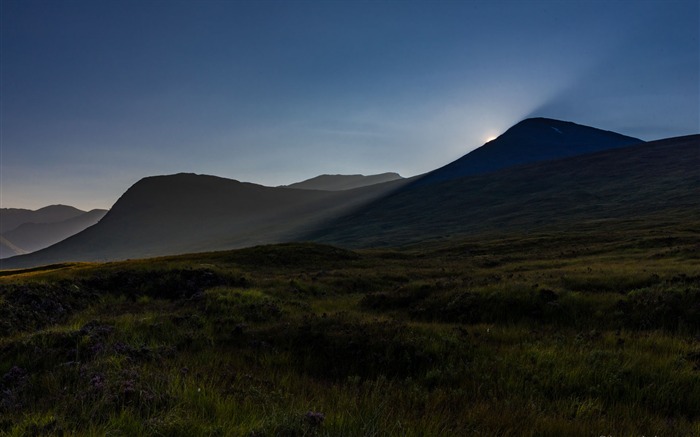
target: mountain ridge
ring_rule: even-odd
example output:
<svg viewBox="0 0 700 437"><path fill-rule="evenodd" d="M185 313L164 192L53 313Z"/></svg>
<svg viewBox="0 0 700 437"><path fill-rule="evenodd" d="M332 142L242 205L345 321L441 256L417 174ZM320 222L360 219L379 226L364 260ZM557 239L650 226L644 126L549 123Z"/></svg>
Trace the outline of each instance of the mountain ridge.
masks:
<svg viewBox="0 0 700 437"><path fill-rule="evenodd" d="M74 207L60 204L46 206L35 210L19 208L0 208L0 235L25 223L48 223L61 221L76 217L86 212Z"/></svg>
<svg viewBox="0 0 700 437"><path fill-rule="evenodd" d="M0 257L6 257L8 251L11 256L24 253L30 253L42 249L59 242L97 223L107 212L107 210L98 209L94 209L78 216L57 222L41 223L25 223L13 229L2 234L5 243L11 251L4 248L0 249ZM20 253L11 253L18 251L15 249L20 249Z"/></svg>
<svg viewBox="0 0 700 437"><path fill-rule="evenodd" d="M180 173L173 175L148 176L135 183L124 193L99 223L48 248L26 255L0 260L0 268L11 268L17 265L36 265L64 260L79 261L99 261L149 257L191 252L228 249L295 239L323 220L381 196L404 182L400 180L343 191L326 191L271 187L214 176L189 173Z"/></svg>
<svg viewBox="0 0 700 437"><path fill-rule="evenodd" d="M300 189L335 191L347 190L401 179L405 179L397 173L393 172L379 173L381 174L370 175L354 174L350 175L336 174L324 174L299 182L281 187Z"/></svg>
<svg viewBox="0 0 700 437"><path fill-rule="evenodd" d="M586 137L574 145L588 142L590 134L609 139L610 148L573 157L523 163L480 174L452 173L448 179L420 183L431 174L340 191L307 190L287 187L271 187L219 177L189 173L145 177L130 187L99 223L55 245L37 252L0 261L0 268L14 268L68 261L102 261L229 249L280 242L310 240L353 247L367 247L407 243L413 241L481 231L489 227L526 230L552 224L606 218L605 212L627 218L634 210L647 214L655 201L663 206L658 211L670 211L668 200L682 195L682 215L697 206L693 198L683 194L696 189L696 166L699 135L646 143L630 137L566 122L552 126L550 118L519 122L520 126L534 125L546 137L562 135L553 128L570 128ZM620 141L631 141L636 145L621 147ZM500 144L498 138L483 147ZM453 164L473 154L469 152Z"/></svg>

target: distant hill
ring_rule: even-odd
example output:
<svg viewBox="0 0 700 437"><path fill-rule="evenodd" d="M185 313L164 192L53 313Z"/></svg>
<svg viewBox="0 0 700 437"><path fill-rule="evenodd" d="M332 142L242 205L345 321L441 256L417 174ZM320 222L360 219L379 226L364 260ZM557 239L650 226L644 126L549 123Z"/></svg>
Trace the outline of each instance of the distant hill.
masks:
<svg viewBox="0 0 700 437"><path fill-rule="evenodd" d="M37 210L33 210L12 208L0 208L0 234L10 231L25 223L53 223L62 221L77 217L86 212L70 206L62 205L51 205Z"/></svg>
<svg viewBox="0 0 700 437"><path fill-rule="evenodd" d="M65 239L97 223L107 212L107 210L96 209L66 220L52 223L25 223L14 229L1 235L5 242L9 242L16 248L10 256L29 252L33 252L47 247ZM7 257L3 250L5 248L0 248L0 257ZM16 251L17 247L21 249L21 253Z"/></svg>
<svg viewBox="0 0 700 437"><path fill-rule="evenodd" d="M234 248L296 239L322 223L347 212L398 188L404 182L400 180L344 191L325 191L267 187L213 176L189 174L146 177L128 189L99 223L61 242L40 251L0 261L0 268L10 268L66 261L102 261Z"/></svg>
<svg viewBox="0 0 700 437"><path fill-rule="evenodd" d="M642 143L642 140L612 132L565 121L543 118L530 118L517 123L497 138L476 149L457 160L427 174L414 184L423 185L479 174L483 174L518 165L568 157Z"/></svg>
<svg viewBox="0 0 700 437"><path fill-rule="evenodd" d="M285 187L290 188L314 190L319 190L336 191L352 189L396 180L403 179L398 173L393 173L389 172L375 175L331 175L325 174L300 182L291 184Z"/></svg>
<svg viewBox="0 0 700 437"><path fill-rule="evenodd" d="M664 222L688 223L700 216L700 134L657 141L564 159L513 167L488 174L469 176L430 184L408 186L306 235L306 239L349 247L362 247L396 245L478 232L503 231L527 232L531 230L554 229L569 230L577 226L590 226L611 221L641 221L652 215Z"/></svg>

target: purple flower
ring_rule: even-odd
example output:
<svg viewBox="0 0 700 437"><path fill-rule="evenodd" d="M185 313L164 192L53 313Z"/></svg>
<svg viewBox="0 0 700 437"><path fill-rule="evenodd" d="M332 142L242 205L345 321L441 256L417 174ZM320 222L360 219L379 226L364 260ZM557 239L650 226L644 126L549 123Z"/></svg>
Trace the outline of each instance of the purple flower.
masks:
<svg viewBox="0 0 700 437"><path fill-rule="evenodd" d="M27 376L26 370L17 366L13 366L2 378L3 385L9 386L14 385L25 380Z"/></svg>
<svg viewBox="0 0 700 437"><path fill-rule="evenodd" d="M325 418L325 416L322 412L318 412L309 411L305 414L304 419L308 425L309 424L312 427L316 427L320 426L323 422Z"/></svg>
<svg viewBox="0 0 700 437"><path fill-rule="evenodd" d="M121 342L117 342L113 345L114 349L117 353L125 355L129 354L134 351L133 350L130 346Z"/></svg>
<svg viewBox="0 0 700 437"><path fill-rule="evenodd" d="M133 380L127 380L122 383L121 388L124 395L128 395L132 394L136 392L135 383Z"/></svg>
<svg viewBox="0 0 700 437"><path fill-rule="evenodd" d="M100 342L97 343L90 347L90 350L93 355L96 355L104 351L105 349L104 344Z"/></svg>
<svg viewBox="0 0 700 437"><path fill-rule="evenodd" d="M91 385L94 389L101 390L105 387L106 383L106 380L103 374L95 374L91 379L90 384L91 382Z"/></svg>

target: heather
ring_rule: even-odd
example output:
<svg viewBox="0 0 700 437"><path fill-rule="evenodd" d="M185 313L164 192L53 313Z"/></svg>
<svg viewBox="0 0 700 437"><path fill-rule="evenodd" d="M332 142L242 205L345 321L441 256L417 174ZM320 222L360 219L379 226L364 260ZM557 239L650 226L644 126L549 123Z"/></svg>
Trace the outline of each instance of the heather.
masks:
<svg viewBox="0 0 700 437"><path fill-rule="evenodd" d="M696 225L641 227L628 224L607 228L587 227L557 233L480 235L385 249L348 250L312 243L295 243L163 258L107 263L62 264L20 271L3 271L0 282L0 435L231 435L235 436L390 435L700 435L700 239Z"/></svg>

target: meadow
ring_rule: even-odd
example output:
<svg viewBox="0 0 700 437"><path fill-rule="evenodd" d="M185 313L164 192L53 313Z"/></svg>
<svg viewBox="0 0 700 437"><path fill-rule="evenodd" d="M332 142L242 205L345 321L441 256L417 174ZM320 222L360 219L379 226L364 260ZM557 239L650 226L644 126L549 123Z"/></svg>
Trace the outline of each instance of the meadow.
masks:
<svg viewBox="0 0 700 437"><path fill-rule="evenodd" d="M595 223L561 232L522 234L484 234L384 249L349 250L311 243L294 243L237 250L123 262L63 264L0 273L0 435L329 436L422 436L445 435L520 436L667 436L700 435L700 223L671 224Z"/></svg>

